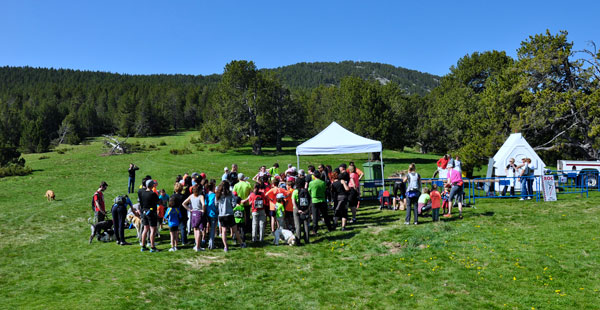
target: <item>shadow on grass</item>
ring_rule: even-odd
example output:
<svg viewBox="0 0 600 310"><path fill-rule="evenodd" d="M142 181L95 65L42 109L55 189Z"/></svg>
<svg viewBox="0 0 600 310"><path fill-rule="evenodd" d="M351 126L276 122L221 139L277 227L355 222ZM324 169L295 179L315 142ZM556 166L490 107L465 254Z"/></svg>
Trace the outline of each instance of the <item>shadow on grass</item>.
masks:
<svg viewBox="0 0 600 310"><path fill-rule="evenodd" d="M417 158L390 158L388 159L384 158L384 164L402 164L411 165L409 164L414 163L417 165L424 164L422 165L427 165L437 163L437 159Z"/></svg>

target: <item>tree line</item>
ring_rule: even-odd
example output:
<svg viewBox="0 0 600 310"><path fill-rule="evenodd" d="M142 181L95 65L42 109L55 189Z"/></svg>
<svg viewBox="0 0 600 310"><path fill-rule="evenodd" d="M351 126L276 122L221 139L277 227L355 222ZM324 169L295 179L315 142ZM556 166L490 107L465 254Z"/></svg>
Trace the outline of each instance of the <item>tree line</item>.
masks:
<svg viewBox="0 0 600 310"><path fill-rule="evenodd" d="M206 142L219 142L227 148L251 144L254 154L260 154L264 145L273 145L281 150L283 136L301 140L310 137L335 121L357 134L382 141L385 148L394 149L416 146L424 152L453 153L461 154L467 170L485 163L498 149L510 133L520 131L544 159L552 161L557 158L599 158L600 143L599 102L600 55L592 44L590 49L574 50L565 30L556 34L547 33L531 36L522 42L515 59L500 51L477 52L463 57L439 81L422 77L421 92L412 91L396 80L372 75L374 64L345 62L341 68L368 66L369 76L354 73L341 77L339 72L327 81L321 80L327 74L314 74L315 80L306 79L312 69L329 67L329 63L319 63L317 67L302 63L292 69L258 70L252 61L238 60L227 64L222 75L202 76L180 75L156 75L142 76L83 71L5 67L0 69L0 158L14 157L16 152L42 152L59 143L80 143L84 138L112 132L122 136L145 136L187 129L198 129ZM320 84L309 88L298 80ZM306 77L291 78L294 72Z"/></svg>

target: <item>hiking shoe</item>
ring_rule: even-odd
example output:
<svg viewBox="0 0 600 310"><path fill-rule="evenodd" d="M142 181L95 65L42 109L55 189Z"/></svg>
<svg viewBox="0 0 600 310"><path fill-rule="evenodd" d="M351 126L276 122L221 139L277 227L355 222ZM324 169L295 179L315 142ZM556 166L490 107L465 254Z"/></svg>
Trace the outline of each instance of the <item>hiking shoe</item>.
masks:
<svg viewBox="0 0 600 310"><path fill-rule="evenodd" d="M417 225L418 225L418 222L415 222L412 224Z"/></svg>
<svg viewBox="0 0 600 310"><path fill-rule="evenodd" d="M228 248L226 246L224 249L224 252L228 252Z"/></svg>
<svg viewBox="0 0 600 310"><path fill-rule="evenodd" d="M523 198L518 199L521 201L522 201L526 200Z"/></svg>
<svg viewBox="0 0 600 310"><path fill-rule="evenodd" d="M173 252L177 250L176 249L172 247L172 248L169 249L169 252Z"/></svg>
<svg viewBox="0 0 600 310"><path fill-rule="evenodd" d="M448 213L444 215L442 216L444 217L449 218L452 216L450 215L452 214Z"/></svg>
<svg viewBox="0 0 600 310"><path fill-rule="evenodd" d="M131 243L125 242L121 242L121 245L124 246L129 245L133 245Z"/></svg>
<svg viewBox="0 0 600 310"><path fill-rule="evenodd" d="M405 225L409 225L410 223L405 221L404 223Z"/></svg>
<svg viewBox="0 0 600 310"><path fill-rule="evenodd" d="M158 252L160 251L155 247L151 248L150 251L151 253Z"/></svg>
<svg viewBox="0 0 600 310"><path fill-rule="evenodd" d="M461 215L459 215L459 219L463 219L463 216Z"/></svg>
<svg viewBox="0 0 600 310"><path fill-rule="evenodd" d="M532 198L533 197L528 197L527 200L531 200Z"/></svg>
<svg viewBox="0 0 600 310"><path fill-rule="evenodd" d="M243 243L242 243L240 247L243 248L247 248L247 246L245 242Z"/></svg>
<svg viewBox="0 0 600 310"><path fill-rule="evenodd" d="M143 252L147 250L147 248L142 246L140 250L140 252Z"/></svg>

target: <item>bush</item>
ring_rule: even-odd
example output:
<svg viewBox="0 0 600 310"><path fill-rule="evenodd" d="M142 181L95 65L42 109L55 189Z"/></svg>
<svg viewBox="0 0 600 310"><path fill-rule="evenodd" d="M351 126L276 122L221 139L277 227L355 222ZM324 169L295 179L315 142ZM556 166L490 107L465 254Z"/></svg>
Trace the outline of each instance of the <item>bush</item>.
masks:
<svg viewBox="0 0 600 310"><path fill-rule="evenodd" d="M173 155L179 155L192 154L192 151L187 148L183 148L185 149L171 149L170 152Z"/></svg>
<svg viewBox="0 0 600 310"><path fill-rule="evenodd" d="M163 140L162 139L159 143L159 146L165 146L168 144Z"/></svg>
<svg viewBox="0 0 600 310"><path fill-rule="evenodd" d="M40 155L39 160L49 159L51 157L44 155L42 156L41 157Z"/></svg>
<svg viewBox="0 0 600 310"><path fill-rule="evenodd" d="M11 164L9 165L4 167L0 167L0 178L11 176L22 176L30 174L33 170L29 167L25 167L15 164Z"/></svg>

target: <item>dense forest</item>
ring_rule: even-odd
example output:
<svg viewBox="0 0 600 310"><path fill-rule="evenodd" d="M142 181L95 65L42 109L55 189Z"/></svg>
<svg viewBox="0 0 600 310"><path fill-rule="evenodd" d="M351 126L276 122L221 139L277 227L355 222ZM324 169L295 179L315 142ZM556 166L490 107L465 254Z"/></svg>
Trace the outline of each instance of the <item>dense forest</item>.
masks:
<svg viewBox="0 0 600 310"><path fill-rule="evenodd" d="M78 144L88 137L114 133L123 136L146 136L187 129L199 129L205 142L220 142L224 148L250 144L257 155L266 144L281 148L282 137L289 136L298 139L311 137L334 121L358 134L383 141L384 148L401 149L407 146L417 147L424 152L452 152L462 155L467 169L484 164L496 151L511 132L520 131L544 158L551 161L557 158L600 158L600 55L595 48L574 51L565 31L556 34L547 33L531 36L522 42L515 59L500 51L475 52L458 60L446 76L438 77L388 65L367 62L305 63L274 69L257 69L252 61L241 60L228 63L222 75L201 76L181 75L129 75L56 69L9 67L0 68L0 166L23 164L18 159L20 152L42 152L62 143Z"/></svg>

